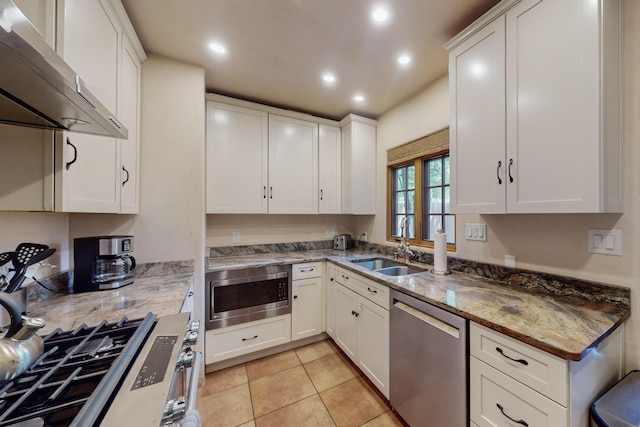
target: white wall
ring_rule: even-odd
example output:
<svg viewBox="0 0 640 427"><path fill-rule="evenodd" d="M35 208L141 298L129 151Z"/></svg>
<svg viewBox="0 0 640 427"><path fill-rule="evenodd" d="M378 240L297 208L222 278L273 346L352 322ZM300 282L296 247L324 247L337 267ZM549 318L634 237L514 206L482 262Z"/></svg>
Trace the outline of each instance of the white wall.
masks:
<svg viewBox="0 0 640 427"><path fill-rule="evenodd" d="M632 289L632 317L626 328L627 369L640 369L640 302L637 295L640 290L640 168L640 48L640 3L636 0L623 0L624 14L624 192L625 204L623 214L523 215L457 215L457 257L503 265L505 254L516 256L518 267L629 287ZM447 126L449 121L449 102L446 90L448 78L444 77L412 99L384 115L378 122L378 186L380 195L386 188L386 149L426 135ZM587 254L587 228L614 228L622 230L623 249L621 257ZM378 199L377 212L373 225L372 240L384 244L386 225L386 202ZM486 222L488 237L487 242L470 242L464 240L464 226L465 222Z"/></svg>
<svg viewBox="0 0 640 427"><path fill-rule="evenodd" d="M216 215L207 215L206 247L213 247L247 245L274 243L282 243L327 240L327 230L335 230L336 234L345 233L350 233L356 238L354 225L355 217L344 215L231 215L214 214ZM232 232L240 232L241 241L238 243L232 242Z"/></svg>
<svg viewBox="0 0 640 427"><path fill-rule="evenodd" d="M134 256L138 262L149 262L187 260L195 259L195 280L196 318L204 319L204 285L205 207L204 203L205 103L204 72L202 68L155 55L149 55L142 67L141 151L140 170L140 214L136 215L70 214L69 240L81 236L109 234L132 234L135 238Z"/></svg>

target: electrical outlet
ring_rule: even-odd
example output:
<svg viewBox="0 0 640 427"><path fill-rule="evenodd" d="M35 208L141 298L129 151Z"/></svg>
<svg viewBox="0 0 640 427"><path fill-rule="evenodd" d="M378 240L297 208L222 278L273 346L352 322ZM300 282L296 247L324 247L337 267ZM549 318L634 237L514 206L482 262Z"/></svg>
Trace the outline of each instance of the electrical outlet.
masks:
<svg viewBox="0 0 640 427"><path fill-rule="evenodd" d="M360 240L366 242L368 242L368 234L366 231L362 233L359 239Z"/></svg>
<svg viewBox="0 0 640 427"><path fill-rule="evenodd" d="M233 231L235 232L232 232L232 241L233 243L237 243L241 242L241 233L237 231Z"/></svg>
<svg viewBox="0 0 640 427"><path fill-rule="evenodd" d="M509 255L505 255L505 265L506 267L515 268L516 266L516 256Z"/></svg>
<svg viewBox="0 0 640 427"><path fill-rule="evenodd" d="M326 238L330 238L330 239L335 237L336 233L335 227L331 229L327 229L326 232Z"/></svg>

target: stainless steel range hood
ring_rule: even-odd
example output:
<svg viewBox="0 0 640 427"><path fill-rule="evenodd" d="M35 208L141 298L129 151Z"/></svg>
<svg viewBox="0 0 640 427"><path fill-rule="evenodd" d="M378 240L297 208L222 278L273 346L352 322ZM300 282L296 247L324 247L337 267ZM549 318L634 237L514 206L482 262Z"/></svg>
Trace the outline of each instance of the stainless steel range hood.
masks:
<svg viewBox="0 0 640 427"><path fill-rule="evenodd" d="M128 137L127 129L91 94L80 78L46 42L41 35L11 0L0 0L0 123L6 123L41 128L58 129L124 138Z"/></svg>

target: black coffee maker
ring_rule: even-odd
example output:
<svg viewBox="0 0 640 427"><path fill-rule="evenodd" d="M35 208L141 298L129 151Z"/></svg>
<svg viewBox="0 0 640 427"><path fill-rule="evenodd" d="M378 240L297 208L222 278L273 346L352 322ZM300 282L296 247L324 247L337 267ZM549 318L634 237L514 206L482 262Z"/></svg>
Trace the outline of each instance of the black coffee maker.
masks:
<svg viewBox="0 0 640 427"><path fill-rule="evenodd" d="M124 236L99 236L78 238L74 239L74 271L73 288L74 292L85 292L118 288L133 283L136 265L135 258L130 255L133 251L133 236Z"/></svg>

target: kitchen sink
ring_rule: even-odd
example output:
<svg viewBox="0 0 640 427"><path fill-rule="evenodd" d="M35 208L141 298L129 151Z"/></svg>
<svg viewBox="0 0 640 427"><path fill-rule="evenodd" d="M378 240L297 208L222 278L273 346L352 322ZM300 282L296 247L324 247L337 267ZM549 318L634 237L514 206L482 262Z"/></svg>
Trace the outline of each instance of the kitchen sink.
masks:
<svg viewBox="0 0 640 427"><path fill-rule="evenodd" d="M404 265L400 262L384 258L374 258L374 259L351 261L353 263L361 267L371 270L377 270L384 269L390 267L395 267Z"/></svg>
<svg viewBox="0 0 640 427"><path fill-rule="evenodd" d="M374 259L351 261L352 263L364 268L383 274L390 276L399 276L420 273L426 271L426 270L409 266L401 262L385 258L374 258Z"/></svg>
<svg viewBox="0 0 640 427"><path fill-rule="evenodd" d="M399 266L395 266L374 270L376 272L390 276L400 276L419 273L424 272L425 270L402 265Z"/></svg>

